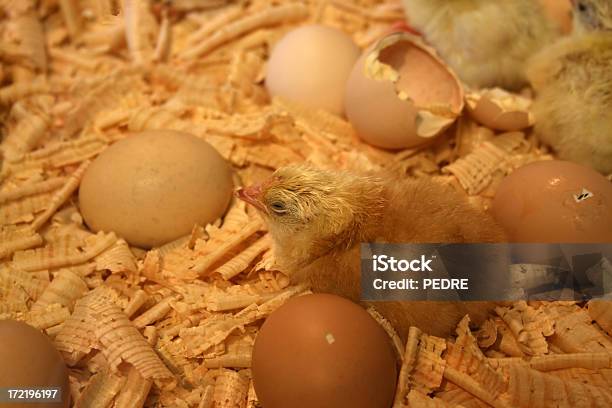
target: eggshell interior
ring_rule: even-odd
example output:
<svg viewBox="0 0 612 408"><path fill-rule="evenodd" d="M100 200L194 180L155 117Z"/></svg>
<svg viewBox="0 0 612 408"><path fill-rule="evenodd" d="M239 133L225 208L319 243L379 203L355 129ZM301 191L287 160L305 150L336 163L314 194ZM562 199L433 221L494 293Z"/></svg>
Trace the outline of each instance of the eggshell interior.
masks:
<svg viewBox="0 0 612 408"><path fill-rule="evenodd" d="M520 168L504 179L497 190L493 204L493 214L507 231L513 242L612 242L612 184L596 171L574 163L562 161L543 161L529 164Z"/></svg>
<svg viewBox="0 0 612 408"><path fill-rule="evenodd" d="M54 407L60 407L67 408L70 404L70 390L68 378L68 371L60 354L55 348L49 338L39 331L25 323L13 320L0 320L0 388L31 388L40 389L45 387L61 389L62 403L35 404L24 404L19 406ZM0 404L0 406L18 406L13 404L8 405Z"/></svg>
<svg viewBox="0 0 612 408"><path fill-rule="evenodd" d="M315 294L293 298L270 315L263 325L255 341L252 365L255 390L260 402L267 408L300 408L323 407L350 408L389 408L393 400L397 374L396 359L387 334L364 309L350 301L337 296L325 294Z"/></svg>
<svg viewBox="0 0 612 408"><path fill-rule="evenodd" d="M88 168L83 178L79 192L79 203L82 214L88 226L95 231L113 231L133 245L146 248L158 246L188 234L196 223L203 225L212 222L223 214L230 201L232 193L232 177L229 165L214 148L204 141L190 134L172 131L149 131L128 137L116 143L103 152Z"/></svg>

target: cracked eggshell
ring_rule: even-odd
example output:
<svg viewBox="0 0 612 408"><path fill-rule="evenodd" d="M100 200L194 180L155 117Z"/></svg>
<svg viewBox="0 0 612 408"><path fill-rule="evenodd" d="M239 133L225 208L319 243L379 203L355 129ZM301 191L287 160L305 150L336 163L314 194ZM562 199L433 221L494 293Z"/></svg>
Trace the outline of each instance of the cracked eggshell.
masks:
<svg viewBox="0 0 612 408"><path fill-rule="evenodd" d="M452 71L442 60L437 57L434 50L426 46L419 37L405 32L391 34L383 38L366 51L357 61L348 79L345 97L345 110L349 120L362 140L374 146L390 149L410 148L428 143L451 125L461 113L464 103L463 90L460 82Z"/></svg>
<svg viewBox="0 0 612 408"><path fill-rule="evenodd" d="M485 126L492 129L502 131L516 131L533 126L534 122L534 117L530 110L532 102L531 99L515 94L506 91L499 88L494 88L475 91L471 91L466 94L467 109L473 119Z"/></svg>
<svg viewBox="0 0 612 408"><path fill-rule="evenodd" d="M612 241L612 184L603 176L591 168L570 162L554 160L534 162L521 167L505 178L498 187L492 206L493 214L497 221L504 227L512 242L538 242L542 243L551 242L588 242L595 243Z"/></svg>

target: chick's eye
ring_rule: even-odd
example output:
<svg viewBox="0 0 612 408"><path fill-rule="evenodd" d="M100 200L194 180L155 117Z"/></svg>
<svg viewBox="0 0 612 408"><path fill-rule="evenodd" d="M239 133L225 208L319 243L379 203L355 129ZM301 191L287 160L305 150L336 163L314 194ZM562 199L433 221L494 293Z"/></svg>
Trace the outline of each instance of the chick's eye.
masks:
<svg viewBox="0 0 612 408"><path fill-rule="evenodd" d="M586 4L583 2L579 2L578 4L578 8L580 12L586 12L588 8Z"/></svg>
<svg viewBox="0 0 612 408"><path fill-rule="evenodd" d="M278 214L283 214L287 212L286 207L284 203L279 201L275 201L271 203L270 206L272 210L273 211Z"/></svg>

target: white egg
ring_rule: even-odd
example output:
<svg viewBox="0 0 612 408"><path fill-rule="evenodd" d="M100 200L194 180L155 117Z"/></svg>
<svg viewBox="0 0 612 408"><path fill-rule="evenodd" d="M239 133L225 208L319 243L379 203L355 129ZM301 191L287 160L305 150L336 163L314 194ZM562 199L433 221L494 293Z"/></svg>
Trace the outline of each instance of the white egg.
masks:
<svg viewBox="0 0 612 408"><path fill-rule="evenodd" d="M360 53L359 49L348 35L336 29L319 25L309 25L292 30L281 39L274 47L267 65L266 82L266 87L271 96L277 96L316 109L323 109L338 115L342 115L344 110L344 93L345 85L351 70Z"/></svg>

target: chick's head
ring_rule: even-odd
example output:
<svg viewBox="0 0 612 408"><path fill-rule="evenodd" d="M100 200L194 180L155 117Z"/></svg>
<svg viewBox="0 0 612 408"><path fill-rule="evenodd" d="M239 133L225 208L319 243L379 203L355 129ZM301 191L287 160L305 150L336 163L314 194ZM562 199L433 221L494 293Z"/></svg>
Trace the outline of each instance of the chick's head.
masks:
<svg viewBox="0 0 612 408"><path fill-rule="evenodd" d="M353 237L368 216L375 216L382 211L382 182L378 178L358 175L342 172L323 170L307 165L292 165L277 170L270 179L258 184L237 190L237 196L257 208L266 220L271 234L275 241L287 244L298 241L309 242L318 242L327 241L345 245L347 239L352 240L359 237Z"/></svg>
<svg viewBox="0 0 612 408"><path fill-rule="evenodd" d="M574 11L574 27L577 32L581 32L597 30L612 30L612 0L572 0Z"/></svg>

